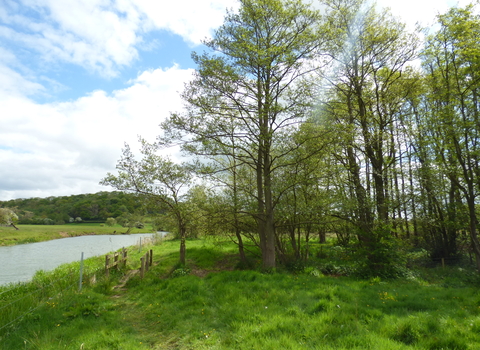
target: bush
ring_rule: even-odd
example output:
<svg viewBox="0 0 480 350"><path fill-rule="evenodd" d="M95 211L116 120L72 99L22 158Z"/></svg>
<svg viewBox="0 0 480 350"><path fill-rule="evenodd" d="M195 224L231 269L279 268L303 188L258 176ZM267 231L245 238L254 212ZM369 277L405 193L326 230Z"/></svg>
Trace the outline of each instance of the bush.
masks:
<svg viewBox="0 0 480 350"><path fill-rule="evenodd" d="M343 265L337 265L333 263L328 263L321 267L321 272L326 275L347 276L352 275L354 271L354 270L351 266Z"/></svg>
<svg viewBox="0 0 480 350"><path fill-rule="evenodd" d="M115 226L117 222L115 218L109 217L108 219L107 217L105 224L110 227Z"/></svg>
<svg viewBox="0 0 480 350"><path fill-rule="evenodd" d="M44 219L43 220L43 224L46 225L54 225L55 223L52 219L46 218Z"/></svg>
<svg viewBox="0 0 480 350"><path fill-rule="evenodd" d="M387 226L378 228L370 235L368 244L360 245L356 255L357 266L356 273L359 277L364 278L378 277L385 278L397 278L407 276L409 271L406 267L406 262L404 250L401 246L399 241L392 236L390 230Z"/></svg>

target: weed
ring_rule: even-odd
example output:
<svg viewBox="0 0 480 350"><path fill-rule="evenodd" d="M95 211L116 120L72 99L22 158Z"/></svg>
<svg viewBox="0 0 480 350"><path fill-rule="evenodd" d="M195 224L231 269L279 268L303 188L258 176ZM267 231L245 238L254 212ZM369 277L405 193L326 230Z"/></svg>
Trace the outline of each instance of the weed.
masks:
<svg viewBox="0 0 480 350"><path fill-rule="evenodd" d="M186 276L190 274L191 272L191 271L188 267L182 266L181 266L172 271L171 275L170 275L172 278Z"/></svg>

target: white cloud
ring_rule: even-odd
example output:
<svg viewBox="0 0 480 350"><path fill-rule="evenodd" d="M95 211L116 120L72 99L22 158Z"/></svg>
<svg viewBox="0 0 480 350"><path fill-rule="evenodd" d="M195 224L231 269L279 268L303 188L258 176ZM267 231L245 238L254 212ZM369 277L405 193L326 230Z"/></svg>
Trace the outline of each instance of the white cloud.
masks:
<svg viewBox="0 0 480 350"><path fill-rule="evenodd" d="M192 70L184 70L176 66L166 69L158 69L141 73L127 88L109 94L99 90L74 101L51 104L39 104L27 98L2 92L0 96L2 103L2 112L0 134L0 199L13 198L20 198L25 194L41 196L63 195L108 189L96 185L109 171L113 171L125 141L136 147L137 135L141 135L152 141L160 131L159 124L172 111L181 109L182 103L178 93L192 76Z"/></svg>
<svg viewBox="0 0 480 350"><path fill-rule="evenodd" d="M452 0L432 0L428 1L410 0L404 0L400 1L394 0L376 0L377 4L382 7L386 7L390 8L393 15L400 18L404 22L405 22L410 30L414 29L417 23L424 27L429 27L435 24L437 15L445 13L452 6L458 6L462 7L472 2L471 0L460 0L456 1Z"/></svg>
<svg viewBox="0 0 480 350"><path fill-rule="evenodd" d="M205 38L210 36L212 29L222 25L226 8L238 8L238 2L234 0L200 0L172 1L166 4L159 1L143 0L138 0L134 2L138 7L139 11L147 16L149 28L158 29L167 29L179 35L192 44L198 44Z"/></svg>
<svg viewBox="0 0 480 350"><path fill-rule="evenodd" d="M236 5L236 0L195 0L166 2L162 1L140 0L21 0L21 8L12 2L6 2L5 6L0 8L0 24L0 38L14 42L40 54L42 60L50 63L59 61L77 64L89 70L107 77L115 76L121 67L128 66L140 55L136 49L142 45L143 37L147 32L157 30L168 30L183 37L185 41L195 45L210 34L211 30L222 23L226 8ZM32 11L37 14L38 20L25 14Z"/></svg>
<svg viewBox="0 0 480 350"><path fill-rule="evenodd" d="M2 99L2 95L16 95L27 96L37 94L44 92L44 87L40 84L32 81L10 68L6 65L0 62L0 102ZM0 47L0 55L2 55L2 50Z"/></svg>

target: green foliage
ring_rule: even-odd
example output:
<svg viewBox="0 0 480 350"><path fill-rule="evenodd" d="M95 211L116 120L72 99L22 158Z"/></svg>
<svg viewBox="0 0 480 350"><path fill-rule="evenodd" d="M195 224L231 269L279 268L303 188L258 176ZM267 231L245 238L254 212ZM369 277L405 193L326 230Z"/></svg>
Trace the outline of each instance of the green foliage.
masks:
<svg viewBox="0 0 480 350"><path fill-rule="evenodd" d="M12 210L8 208L0 208L0 224L5 225L10 225L14 224L15 225L18 221L18 217L13 210Z"/></svg>
<svg viewBox="0 0 480 350"><path fill-rule="evenodd" d="M359 243L355 254L356 260L356 275L366 278L374 277L389 278L407 277L409 271L406 267L406 257L405 252L399 240L394 238L389 227L379 227L374 232L369 243Z"/></svg>
<svg viewBox="0 0 480 350"><path fill-rule="evenodd" d="M154 231L165 231L166 228L165 223L165 218L163 217L154 217L151 222L152 227Z"/></svg>
<svg viewBox="0 0 480 350"><path fill-rule="evenodd" d="M321 266L321 272L327 275L344 276L351 276L354 272L355 271L353 267L348 265L342 264L331 263L327 263Z"/></svg>
<svg viewBox="0 0 480 350"><path fill-rule="evenodd" d="M275 268L275 245L273 213L277 201L291 184L276 180L282 176L288 166L291 173L295 172L292 154L298 149L298 145L289 135L295 134L302 123L310 114L315 95L311 72L316 69L308 64L316 59L317 49L325 40L321 32L321 16L316 10L299 0L241 0L238 11L228 11L224 22L204 44L211 50L202 54L193 53L192 57L198 67L193 80L187 85L181 96L188 107L182 113L173 113L162 125L164 133L160 139L163 144L181 143L184 151L198 158L195 167L202 176L208 175L228 188L228 210L223 210L217 217L227 211L229 220L226 226L235 233L235 239L240 241L242 228L245 224L242 217L248 217L257 227L252 230L258 233L265 268ZM216 227L201 220L196 220L197 225L192 226L192 231L199 226L207 227L213 231Z"/></svg>
<svg viewBox="0 0 480 350"><path fill-rule="evenodd" d="M15 211L18 215L20 224L45 224L43 219L49 219L55 224L60 224L73 220L77 217L81 217L84 221L90 221L103 222L109 217L116 217L121 215L126 212L133 212L141 208L142 204L138 197L132 194L117 192L100 192L93 194L87 194L67 196L42 198L17 199L8 201L0 201L0 205Z"/></svg>
<svg viewBox="0 0 480 350"><path fill-rule="evenodd" d="M117 221L115 218L110 217L108 218L107 219L105 223L107 226L111 227L116 225Z"/></svg>
<svg viewBox="0 0 480 350"><path fill-rule="evenodd" d="M173 270L170 276L172 278L185 276L189 275L191 272L191 271L188 267L182 266L180 266Z"/></svg>

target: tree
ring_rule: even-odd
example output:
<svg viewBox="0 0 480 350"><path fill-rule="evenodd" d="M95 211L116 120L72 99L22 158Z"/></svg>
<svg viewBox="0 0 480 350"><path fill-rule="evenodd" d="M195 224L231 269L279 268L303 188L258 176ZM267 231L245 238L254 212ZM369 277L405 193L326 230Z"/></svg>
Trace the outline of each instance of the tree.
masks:
<svg viewBox="0 0 480 350"><path fill-rule="evenodd" d="M477 198L480 192L480 111L479 107L480 85L480 50L478 46L478 37L480 33L480 17L474 14L474 7L470 5L464 8L452 8L446 14L438 16L440 27L439 31L428 38L427 44L423 55L428 87L429 126L435 134L433 150L438 161L437 165L448 178L452 187L452 197L456 189L460 191L468 209L469 234L472 248L476 258L477 268L480 272L480 242L478 238L478 221L476 208Z"/></svg>
<svg viewBox="0 0 480 350"><path fill-rule="evenodd" d="M0 208L0 224L5 225L11 226L18 230L18 229L15 225L18 221L18 217L13 210L12 210L8 208Z"/></svg>
<svg viewBox="0 0 480 350"><path fill-rule="evenodd" d="M394 213L393 206L392 180L395 175L399 153L396 131L405 113L403 107L408 97L415 89L416 84L415 73L408 67L409 63L417 57L418 40L416 36L405 31L405 26L399 22L387 11L377 13L374 7L361 0L326 0L332 36L329 49L332 60L331 66L335 74L323 76L329 88L324 97L325 106L321 112L337 135L337 147L335 157L347 173L348 198L353 200L354 207L343 214L344 218L354 223L357 228L357 236L361 247L365 252L368 262L373 270L380 266L385 266L383 258L388 259L386 255L378 256L379 244L391 237Z"/></svg>
<svg viewBox="0 0 480 350"><path fill-rule="evenodd" d="M276 267L275 246L275 196L280 195L273 192L275 174L283 165L281 160L293 150L282 146L283 138L293 132L309 113L313 96L313 86L307 82L313 68L307 64L315 56L317 49L322 42L322 35L318 32L320 16L300 0L241 0L238 13L228 12L224 23L205 44L213 52L200 55L193 53L192 57L198 66L194 79L185 89L182 96L187 105L187 112L173 114L163 125L166 135L162 142L185 141L183 149L191 154L203 156L233 156L236 160L236 166L248 166L254 171L256 178L256 210L253 214L256 219L264 269Z"/></svg>
<svg viewBox="0 0 480 350"><path fill-rule="evenodd" d="M131 230L134 228L142 229L144 226L143 220L143 216L139 211L132 213L125 213L118 217L117 218L117 222L123 226L121 227L127 228L127 231L123 234L130 234Z"/></svg>
<svg viewBox="0 0 480 350"><path fill-rule="evenodd" d="M129 146L125 145L121 159L117 162L118 175L108 174L100 183L103 185L108 185L122 191L133 192L143 195L147 205L163 208L167 208L171 215L175 218L180 242L180 263L185 265L186 249L186 243L188 212L185 204L186 190L191 184L191 176L189 168L183 164L178 164L165 157L158 154L158 147L141 139L142 146L141 153L143 157L140 161L136 160Z"/></svg>
<svg viewBox="0 0 480 350"><path fill-rule="evenodd" d="M105 223L107 226L111 227L115 226L117 222L115 218L110 217L108 218L107 219Z"/></svg>

